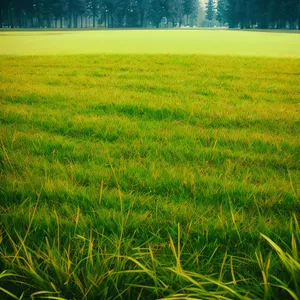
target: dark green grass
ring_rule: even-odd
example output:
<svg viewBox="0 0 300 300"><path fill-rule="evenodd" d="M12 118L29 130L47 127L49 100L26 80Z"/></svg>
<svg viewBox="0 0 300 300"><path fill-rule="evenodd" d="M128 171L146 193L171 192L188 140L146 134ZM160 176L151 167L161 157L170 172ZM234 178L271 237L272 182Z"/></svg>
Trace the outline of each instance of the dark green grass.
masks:
<svg viewBox="0 0 300 300"><path fill-rule="evenodd" d="M167 297L187 299L189 295L200 299L239 299L278 299L299 298L299 261L297 247L299 236L299 145L300 60L201 56L137 55L105 55L99 56L31 57L0 57L0 143L0 207L1 221L0 268L8 271L0 276L0 286L18 296L44 291L32 297L50 296L67 299L152 299ZM281 248L292 255L282 254Z"/></svg>

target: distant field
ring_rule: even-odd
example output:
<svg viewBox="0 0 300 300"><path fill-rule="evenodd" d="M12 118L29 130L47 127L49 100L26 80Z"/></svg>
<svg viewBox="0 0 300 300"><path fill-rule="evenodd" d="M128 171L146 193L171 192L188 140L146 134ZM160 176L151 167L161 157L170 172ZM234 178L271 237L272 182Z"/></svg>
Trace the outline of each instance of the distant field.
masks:
<svg viewBox="0 0 300 300"><path fill-rule="evenodd" d="M188 299L188 295L200 299L299 299L300 278L299 255L300 230L298 225L300 208L299 191L299 145L300 59L161 55L80 55L76 56L0 57L0 270L10 270L0 276L0 297L5 288L19 297L24 291L26 296L39 292L34 298L50 296L54 299L155 299L169 297L173 299ZM112 34L110 45L107 33L95 32L86 36L81 33L58 35L1 36L0 40L9 42L0 51L15 53L55 53L62 49L67 53L76 40L79 47L73 47L75 53L87 50L98 35L100 51L133 51L128 42L116 44L116 37ZM228 36L272 41L276 35L249 33L215 32L221 39L212 43L223 43ZM208 46L199 38L207 32L171 32L175 35L187 34L189 43L197 37L196 45ZM282 45L278 53L297 56L298 50ZM299 43L299 37L288 35L279 36L293 44ZM224 47L229 51L245 53L246 45L233 51L230 44ZM264 47L252 41L250 52ZM186 43L177 43L182 52L189 52ZM13 46L28 39L28 44ZM271 48L260 53L271 54ZM173 48L165 40L168 51ZM142 40L143 32L125 34L139 34ZM107 42L99 42L104 35Z"/></svg>
<svg viewBox="0 0 300 300"><path fill-rule="evenodd" d="M170 54L203 54L226 55L268 56L275 57L300 57L300 35L292 33L241 31L217 30L105 30L99 31L34 31L28 32L18 31L12 32L4 31L0 32L0 54L17 55L78 54L92 54L107 53L130 54L161 53Z"/></svg>

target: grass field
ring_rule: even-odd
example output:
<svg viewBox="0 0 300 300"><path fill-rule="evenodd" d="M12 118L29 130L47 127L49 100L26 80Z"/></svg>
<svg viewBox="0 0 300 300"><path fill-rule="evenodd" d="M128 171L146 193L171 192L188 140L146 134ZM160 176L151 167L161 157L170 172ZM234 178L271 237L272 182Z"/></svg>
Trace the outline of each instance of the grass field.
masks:
<svg viewBox="0 0 300 300"><path fill-rule="evenodd" d="M148 53L155 54L186 54L231 55L266 56L277 57L300 57L300 35L293 33L237 31L223 30L122 30L101 30L99 31L33 31L29 32L19 31L14 32L8 31L0 31L0 54L17 55L88 54L110 53L121 54L144 54Z"/></svg>
<svg viewBox="0 0 300 300"><path fill-rule="evenodd" d="M299 223L300 201L299 197L300 159L299 123L300 119L300 58L270 58L234 56L100 54L96 55L50 56L0 56L0 271L0 298L67 299L300 299Z"/></svg>

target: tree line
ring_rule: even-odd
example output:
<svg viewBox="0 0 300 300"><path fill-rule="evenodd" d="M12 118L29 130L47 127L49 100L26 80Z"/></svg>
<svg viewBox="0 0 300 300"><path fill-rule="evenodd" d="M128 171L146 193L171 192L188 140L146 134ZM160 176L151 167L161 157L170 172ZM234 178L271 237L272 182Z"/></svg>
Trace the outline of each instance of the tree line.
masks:
<svg viewBox="0 0 300 300"><path fill-rule="evenodd" d="M226 24L231 28L240 28L245 29L249 28L272 29L300 29L300 0L218 0L216 7L213 0L209 0L208 3L207 18L210 19L216 18L222 26Z"/></svg>
<svg viewBox="0 0 300 300"><path fill-rule="evenodd" d="M81 28L102 26L111 28L132 27L175 27L199 25L210 26L225 26L230 28L293 29L300 29L300 0L206 0L201 6L199 0L0 0L0 27L21 28L66 28ZM206 22L200 22L199 17L205 9Z"/></svg>
<svg viewBox="0 0 300 300"><path fill-rule="evenodd" d="M43 28L60 27L79 28L104 26L109 28L132 27L143 27L150 26L157 27L171 25L173 27L185 25L193 25L197 17L197 13L199 5L199 0L0 0L0 26L11 27L11 28L18 27L31 28L29 27Z"/></svg>

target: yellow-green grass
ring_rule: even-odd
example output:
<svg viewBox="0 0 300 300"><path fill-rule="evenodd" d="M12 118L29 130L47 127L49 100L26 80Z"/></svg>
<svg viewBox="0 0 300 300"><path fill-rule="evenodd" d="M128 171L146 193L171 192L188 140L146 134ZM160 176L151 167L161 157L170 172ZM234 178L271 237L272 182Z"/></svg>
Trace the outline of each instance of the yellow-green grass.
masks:
<svg viewBox="0 0 300 300"><path fill-rule="evenodd" d="M34 294L34 299L42 296L63 299L152 299L167 297L180 300L189 297L203 299L299 299L299 249L300 235L298 222L300 209L299 192L299 145L300 59L162 55L81 55L77 56L0 56L0 225L0 296L11 293L17 298Z"/></svg>
<svg viewBox="0 0 300 300"><path fill-rule="evenodd" d="M295 33L267 32L234 31L226 30L181 30L110 30L88 31L36 31L26 32L18 31L14 32L8 31L4 31L0 32L0 54L19 55L86 54L112 53L123 54L158 54L203 54L226 55L268 56L275 57L300 57L300 35Z"/></svg>

